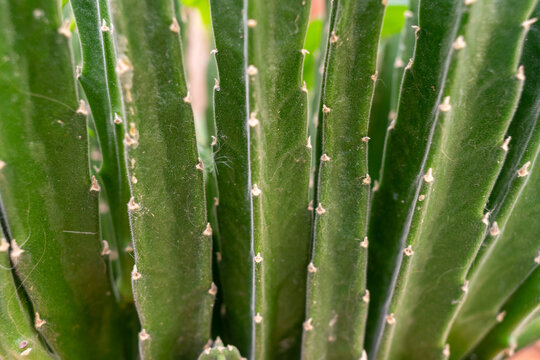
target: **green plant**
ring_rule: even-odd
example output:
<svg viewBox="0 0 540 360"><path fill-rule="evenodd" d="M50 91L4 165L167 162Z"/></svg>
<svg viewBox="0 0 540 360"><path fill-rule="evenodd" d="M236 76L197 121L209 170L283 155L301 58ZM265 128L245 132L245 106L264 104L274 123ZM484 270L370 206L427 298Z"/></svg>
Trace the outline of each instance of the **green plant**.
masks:
<svg viewBox="0 0 540 360"><path fill-rule="evenodd" d="M0 0L0 166L1 224L4 237L0 241L0 359L346 359L500 359L539 339L540 265L540 169L537 161L540 153L540 6L539 0L412 0L408 7L383 0L328 0L326 12L310 20L310 0L211 0L207 2L170 0ZM208 118L193 116L190 77L184 70L187 20L184 6L198 6L206 23L210 17L215 47L207 73L210 80Z"/></svg>

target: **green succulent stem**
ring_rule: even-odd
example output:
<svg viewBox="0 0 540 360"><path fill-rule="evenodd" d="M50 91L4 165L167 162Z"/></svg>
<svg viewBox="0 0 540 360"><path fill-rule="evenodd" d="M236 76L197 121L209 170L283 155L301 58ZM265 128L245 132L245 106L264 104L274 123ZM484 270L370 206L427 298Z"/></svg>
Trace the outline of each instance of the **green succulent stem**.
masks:
<svg viewBox="0 0 540 360"><path fill-rule="evenodd" d="M217 289L212 281L212 229L206 220L203 174L204 165L199 158L195 136L195 126L184 74L179 21L176 17L173 2L165 0L139 2L136 7L128 0L117 1L114 16L117 20L115 29L120 44L119 55L122 65L120 78L126 110L125 116L128 127L124 137L131 197L125 205L129 213L136 262L131 275L135 301L141 324L139 336L139 350L143 359L196 358L210 337L211 315Z"/></svg>
<svg viewBox="0 0 540 360"><path fill-rule="evenodd" d="M0 77L0 106L2 113L0 124L0 158L3 164L0 176L0 191L11 238L11 260L35 312L34 324L56 355L62 358L93 359L121 359L123 355L122 339L123 327L118 321L117 308L107 273L107 266L100 254L102 246L99 236L98 192L93 189L89 169L87 129L87 106L78 102L69 40L71 34L68 21L62 22L59 1L21 1L1 0L0 9L4 19L0 34L0 57L2 61L2 71Z"/></svg>
<svg viewBox="0 0 540 360"><path fill-rule="evenodd" d="M304 323L303 358L310 359L320 356L330 359L351 358L361 358L363 351L363 337L365 320L367 315L367 301L360 301L366 295L365 278L367 259L367 223L371 178L368 171L368 125L374 85L377 80L376 55L384 11L384 7L379 0L359 2L342 0L334 2L331 8L333 21L330 28L322 92L320 120L321 156L319 160L316 199L313 205L315 219L314 239L311 262L308 267L307 315ZM358 30L365 25L371 30L364 32Z"/></svg>

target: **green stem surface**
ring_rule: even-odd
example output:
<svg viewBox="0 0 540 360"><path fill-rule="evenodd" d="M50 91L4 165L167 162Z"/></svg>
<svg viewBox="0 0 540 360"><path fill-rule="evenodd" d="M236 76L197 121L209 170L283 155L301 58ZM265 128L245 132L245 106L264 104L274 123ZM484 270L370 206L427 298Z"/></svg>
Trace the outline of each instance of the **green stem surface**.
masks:
<svg viewBox="0 0 540 360"><path fill-rule="evenodd" d="M186 101L187 91L183 65L179 22L176 17L173 2L168 0L134 2L129 0L117 0L116 28L118 39L124 70L120 78L123 89L128 127L124 142L127 149L127 161L132 197L126 205L129 211L135 251L135 266L132 276L135 301L142 327L139 337L140 356L145 359L192 359L197 357L210 336L212 307L217 290L211 283L212 232L206 221L203 179L203 165L198 158L194 121L190 103Z"/></svg>
<svg viewBox="0 0 540 360"><path fill-rule="evenodd" d="M302 357L306 359L321 357L332 359L357 358L362 357L364 328L367 312L367 302L360 300L366 294L365 281L367 256L367 223L371 179L368 173L368 125L374 86L377 77L376 62L379 37L384 11L384 7L379 0L361 1L338 0L332 4L333 20L330 31L321 102L321 155L318 176L317 200L313 206L315 210L315 230L312 260L309 266L307 305Z"/></svg>
<svg viewBox="0 0 540 360"><path fill-rule="evenodd" d="M308 209L308 188L310 165L310 152L307 146L307 94L302 89L303 44L307 26L310 2L302 0L287 1L217 0L211 2L212 19L216 40L219 81L216 85L214 101L219 151L216 156L219 197L218 215L222 247L220 269L225 305L226 340L237 345L242 353L258 359L290 358L299 357L305 301L305 284L307 272L310 236L310 213Z"/></svg>
<svg viewBox="0 0 540 360"><path fill-rule="evenodd" d="M60 2L47 0L37 1L1 0L0 13L6 14L0 30L0 107L2 111L0 126L0 158L3 164L0 174L0 191L11 235L11 258L35 311L35 325L52 349L62 359L122 359L121 335L124 329L117 321L117 309L105 262L100 254L102 247L99 234L98 193L92 190L89 170L86 108L78 103L71 55L69 45L69 22L62 24Z"/></svg>
<svg viewBox="0 0 540 360"><path fill-rule="evenodd" d="M458 65L454 69L436 111L438 115L424 165L419 175L425 185L418 187L417 200L407 236L407 245L412 248L402 250L407 260L403 262L398 277L400 290L396 294L387 316L392 316L395 321L388 321L386 336L390 337L388 352L383 354L389 359L446 358L452 353L452 346L448 347L446 338L452 321L470 286L467 271L484 237L486 226L482 221L487 200L502 166L505 152L501 147L505 133L516 108L523 83L517 70L523 44L524 30L521 23L527 19L536 1L520 2L519 6L500 0L473 3L464 37L465 47L455 45Z"/></svg>

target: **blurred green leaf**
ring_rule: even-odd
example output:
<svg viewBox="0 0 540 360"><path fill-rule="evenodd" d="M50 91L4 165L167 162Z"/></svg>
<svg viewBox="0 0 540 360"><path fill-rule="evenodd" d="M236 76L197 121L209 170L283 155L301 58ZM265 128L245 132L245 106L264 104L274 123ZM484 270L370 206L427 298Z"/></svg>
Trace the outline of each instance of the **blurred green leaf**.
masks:
<svg viewBox="0 0 540 360"><path fill-rule="evenodd" d="M405 5L389 5L386 10L381 34L381 38L385 38L392 35L397 34L400 32L405 22L404 12L409 8ZM395 1L395 3L402 3L399 1ZM402 2L405 3L407 2L405 1Z"/></svg>
<svg viewBox="0 0 540 360"><path fill-rule="evenodd" d="M193 8L199 10L202 19L205 26L205 27L209 28L210 26L211 20L209 2L208 0L181 0L182 5Z"/></svg>
<svg viewBox="0 0 540 360"><path fill-rule="evenodd" d="M304 45L304 48L310 53L305 58L303 70L303 78L306 82L307 89L312 89L315 81L317 69L315 69L316 65L316 58L317 54L320 50L321 43L324 24L324 19L312 19L309 23Z"/></svg>

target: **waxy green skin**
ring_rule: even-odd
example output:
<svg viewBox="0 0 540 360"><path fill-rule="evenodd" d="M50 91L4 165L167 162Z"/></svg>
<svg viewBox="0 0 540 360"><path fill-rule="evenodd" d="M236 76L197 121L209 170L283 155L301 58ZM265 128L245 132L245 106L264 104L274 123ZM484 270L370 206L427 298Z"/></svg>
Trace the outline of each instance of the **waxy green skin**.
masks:
<svg viewBox="0 0 540 360"><path fill-rule="evenodd" d="M225 346L219 337L214 342L211 348L206 349L199 355L198 360L246 360L241 355L237 348L231 345Z"/></svg>
<svg viewBox="0 0 540 360"><path fill-rule="evenodd" d="M62 358L93 359L122 359L121 335L122 329L116 322L116 307L104 260L100 255L101 248L98 217L97 192L91 191L88 160L87 123L85 115L77 112L78 104L68 38L57 31L61 27L60 4L55 1L15 1L1 0L1 11L7 18L0 31L0 57L2 61L0 79L0 107L2 111L0 122L0 159L6 163L0 174L0 191L11 236L24 251L15 261L17 273L32 303L34 309L46 323L38 329L55 353Z"/></svg>
<svg viewBox="0 0 540 360"><path fill-rule="evenodd" d="M307 144L307 94L302 91L302 48L308 20L310 1L211 1L212 18L216 39L219 86L215 93L214 104L219 154L228 164L217 162L217 170L220 194L218 212L222 249L222 260L220 266L224 300L227 305L225 317L228 334L224 339L238 346L242 353L258 359L299 357L305 302L304 293L308 261L310 232L310 213L307 209L310 154ZM247 125L252 112L259 123L253 127ZM255 183L261 192L258 196L251 196ZM257 20L256 26L248 27L247 19ZM255 257L259 253L263 260L255 264Z"/></svg>
<svg viewBox="0 0 540 360"><path fill-rule="evenodd" d="M422 30L418 33L414 53L414 60L409 68L406 67L401 86L396 123L390 124L385 147L379 189L373 195L369 228L369 240L368 287L371 293L371 305L366 332L366 348L372 357L376 353L384 326L384 317L397 277L397 273L404 244L408 232L407 223L414 208L415 196L422 177L422 170L425 153L429 146L430 137L448 68L448 57L457 29L462 3L451 0L445 0L432 7L429 2L420 1L418 9L421 22L418 24Z"/></svg>
<svg viewBox="0 0 540 360"><path fill-rule="evenodd" d="M379 49L379 81L377 81L373 100L373 105L369 125L369 167L372 180L380 183L380 178L385 145L389 134L388 127L391 121L395 119L404 72L404 68L408 61L413 55L416 40L415 31L411 26L418 24L418 0L412 0L409 7L409 11L404 13L405 24L401 31L400 35L395 35L386 39L382 39Z"/></svg>
<svg viewBox="0 0 540 360"><path fill-rule="evenodd" d="M215 54L218 66L219 82L214 88L214 113L217 130L217 148L215 156L217 175L219 187L219 203L217 210L221 240L219 270L222 283L222 294L227 304L223 321L223 337L227 343L234 343L243 354L249 354L251 347L251 339L253 316L251 308L251 272L253 261L250 249L251 228L250 223L251 213L247 148L247 123L248 113L246 107L245 63L243 42L244 24L242 14L243 4L242 0L230 1L217 0L211 2L212 25L214 29L215 41L219 52Z"/></svg>
<svg viewBox="0 0 540 360"><path fill-rule="evenodd" d="M508 154L490 199L491 203L489 209L493 209L490 227L495 220L499 229L499 234L486 234L481 250L467 276L470 281L470 291L453 324L449 337L449 342L453 348L452 357L458 359L472 348L496 322L496 316L502 311L500 307L512 294L538 264L534 261L539 245L537 230L523 219L534 219L540 216L539 198L540 172L538 162L540 158L540 127L538 121L540 117L540 60L539 56L540 26L536 22L528 32L520 62L524 67L525 83L518 107L505 137L511 136ZM518 171L526 162L531 162L526 176L519 176ZM539 5L530 17L540 16ZM497 281L493 281L493 274L497 274ZM510 248L512 256L508 256Z"/></svg>
<svg viewBox="0 0 540 360"><path fill-rule="evenodd" d="M538 335L540 332L540 309L533 314L529 318L526 324L521 326L515 337L518 350L530 345L534 343L538 340Z"/></svg>
<svg viewBox="0 0 540 360"><path fill-rule="evenodd" d="M382 159L387 130L391 115L391 110L395 110L392 106L393 79L396 72L394 66L396 56L400 42L400 38L397 34L382 40L379 45L378 62L377 66L378 72L378 80L375 84L375 88L369 124L368 136L370 137L369 144L369 164L370 174L373 183L379 180ZM401 78L403 74L396 74Z"/></svg>
<svg viewBox="0 0 540 360"><path fill-rule="evenodd" d="M508 355L504 351L513 350L517 347L517 338L519 334L519 329L536 313L540 310L540 267L537 266L535 269L504 304L501 308L502 320L495 325L491 329L468 355L465 359L493 359L503 355ZM534 340L538 340L538 334L537 332Z"/></svg>
<svg viewBox="0 0 540 360"><path fill-rule="evenodd" d="M182 56L178 22L174 22L174 10L172 2L163 0L138 2L119 0L114 18L118 20L116 28L119 43L126 43L120 54L130 66L128 70L121 78L129 129L126 134L127 162L133 199L128 205L135 252L136 269L132 273L134 296L142 328L139 338L140 355L145 359L165 359L196 358L210 336L211 315L215 292L211 285L211 262L212 240L209 232L205 236L206 220L202 170L196 168L198 158L193 117L190 105L182 99L188 94L182 65Z"/></svg>
<svg viewBox="0 0 540 360"><path fill-rule="evenodd" d="M0 357L8 359L30 359L34 360L53 359L55 358L48 352L42 344L36 331L33 326L33 321L30 317L23 299L20 298L12 271L12 265L9 258L9 245L3 238L0 247L0 332L2 336L0 339ZM21 349L20 343L24 341L28 344ZM24 351L28 351L31 348L29 355L21 355ZM3 14L0 14L1 19Z"/></svg>
<svg viewBox="0 0 540 360"><path fill-rule="evenodd" d="M263 261L255 265L254 302L254 313L261 314L263 322L255 325L255 346L253 356L257 359L268 359L294 357L299 355L301 336L301 327L305 306L305 290L311 222L307 204L311 152L306 146L308 121L307 94L302 89L303 44L307 29L310 1L301 0L264 2L249 0L247 10L248 19L255 19L259 25L248 29L247 56L250 119L254 113L260 124L249 128L251 185L254 189L255 183L262 192L259 196L252 196L253 236L253 254L261 254ZM249 65L258 68L257 75L250 75Z"/></svg>
<svg viewBox="0 0 540 360"><path fill-rule="evenodd" d="M82 71L78 78L80 82L92 113L97 132L102 158L102 163L96 175L108 206L112 225L112 233L103 232L104 239L108 241L112 250L118 253L119 270L116 279L117 285L124 300L128 302L133 300L130 277L130 273L134 263L132 255L125 250L130 244L131 238L128 215L125 204L129 201L130 195L127 173L124 157L124 122L117 124L113 120L125 118L118 79L116 72L117 59L113 37L114 26L109 15L108 2L104 0L72 0L71 4L77 25L77 33L80 39L82 54Z"/></svg>
<svg viewBox="0 0 540 360"><path fill-rule="evenodd" d="M501 148L506 130L515 110L523 84L517 75L518 61L522 50L524 33L521 23L527 19L536 1L523 2L518 5L496 0L472 4L464 38L467 46L459 50L458 63L444 95L450 96L451 109L439 107L441 113L429 151L424 172L431 167L433 179L423 203L417 203L420 212L426 212L422 220L412 220L408 241L414 251L407 269L402 298L396 310L393 336L388 355L389 359L406 359L414 357L445 358L446 337L451 323L467 290L467 270L472 262L483 239L486 227L482 220L487 199L501 168L505 153ZM470 191L474 191L475 197L470 197Z"/></svg>
<svg viewBox="0 0 540 360"><path fill-rule="evenodd" d="M321 103L324 108L321 119L321 151L324 155L319 161L317 201L312 205L315 210L315 231L312 261L308 278L307 312L304 333L302 357L308 359L323 357L330 359L357 358L362 357L364 325L367 315L367 302L360 300L365 293L365 278L367 258L367 248L360 245L367 234L367 221L370 190L370 179L367 166L368 124L376 72L376 57L384 7L379 0L359 1L340 0L333 3L331 11L335 14L328 46ZM364 27L370 31L361 31Z"/></svg>

